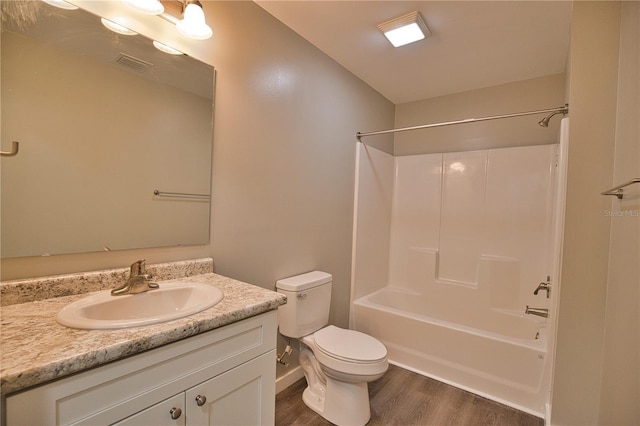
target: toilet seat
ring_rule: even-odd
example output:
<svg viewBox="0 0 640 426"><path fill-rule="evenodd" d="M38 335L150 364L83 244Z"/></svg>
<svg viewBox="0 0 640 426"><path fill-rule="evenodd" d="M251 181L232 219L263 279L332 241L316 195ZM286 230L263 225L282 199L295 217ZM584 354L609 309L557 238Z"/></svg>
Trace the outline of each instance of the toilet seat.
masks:
<svg viewBox="0 0 640 426"><path fill-rule="evenodd" d="M383 373L388 369L387 352L383 344L376 339L363 333L352 330L347 330L330 325L303 339L304 343L312 347L315 356L322 366L339 373L356 376L375 376Z"/></svg>
<svg viewBox="0 0 640 426"><path fill-rule="evenodd" d="M328 356L344 361L359 363L372 363L382 361L387 355L387 351L383 344L376 339L366 334L357 331L340 328L330 325L314 333L315 342L318 348Z"/></svg>

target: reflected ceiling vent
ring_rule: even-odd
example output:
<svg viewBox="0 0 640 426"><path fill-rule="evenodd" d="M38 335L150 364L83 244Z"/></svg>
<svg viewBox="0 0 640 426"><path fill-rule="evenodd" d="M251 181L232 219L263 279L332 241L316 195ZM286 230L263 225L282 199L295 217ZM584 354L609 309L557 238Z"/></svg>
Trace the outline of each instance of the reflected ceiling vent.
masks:
<svg viewBox="0 0 640 426"><path fill-rule="evenodd" d="M143 73L150 69L150 68L154 66L153 64L126 54L121 53L112 61L115 63L128 69L139 73Z"/></svg>

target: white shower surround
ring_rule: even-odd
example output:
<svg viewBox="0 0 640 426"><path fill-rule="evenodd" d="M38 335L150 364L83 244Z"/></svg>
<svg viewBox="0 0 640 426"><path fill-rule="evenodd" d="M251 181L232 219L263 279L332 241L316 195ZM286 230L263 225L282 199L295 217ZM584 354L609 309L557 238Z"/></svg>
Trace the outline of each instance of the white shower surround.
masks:
<svg viewBox="0 0 640 426"><path fill-rule="evenodd" d="M554 297L547 299L544 292L533 296L533 289L549 275L556 282L558 232L556 195L558 154L558 144L396 157L358 143L353 259L351 327L380 339L388 348L390 362L542 417L548 404L551 365L549 340L553 338ZM550 309L551 320L523 314L526 305Z"/></svg>

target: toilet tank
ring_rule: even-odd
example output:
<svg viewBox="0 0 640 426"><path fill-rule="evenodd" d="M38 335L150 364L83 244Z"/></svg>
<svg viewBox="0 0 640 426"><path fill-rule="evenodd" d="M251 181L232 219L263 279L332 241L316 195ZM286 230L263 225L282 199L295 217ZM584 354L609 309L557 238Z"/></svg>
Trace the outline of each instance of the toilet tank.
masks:
<svg viewBox="0 0 640 426"><path fill-rule="evenodd" d="M278 324L280 333L285 336L293 338L300 338L313 333L328 324L331 296L332 275L322 271L314 271L308 273L278 280L276 286L277 291L287 296L287 303L278 307Z"/></svg>

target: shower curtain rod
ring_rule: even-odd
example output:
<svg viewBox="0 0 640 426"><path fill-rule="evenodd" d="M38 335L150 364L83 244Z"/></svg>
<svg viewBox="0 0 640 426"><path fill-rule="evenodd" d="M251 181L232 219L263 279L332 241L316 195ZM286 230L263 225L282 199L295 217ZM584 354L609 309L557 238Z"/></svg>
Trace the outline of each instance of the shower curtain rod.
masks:
<svg viewBox="0 0 640 426"><path fill-rule="evenodd" d="M476 118L472 118L460 120L422 125L377 131L363 133L359 132L356 133L356 137L360 143L362 137L393 133L412 130L416 130L429 128L446 126L458 124L470 123L484 121L507 118L544 113L551 113L549 112L567 114L569 110L567 103L562 107L532 111L523 112L508 114Z"/></svg>

